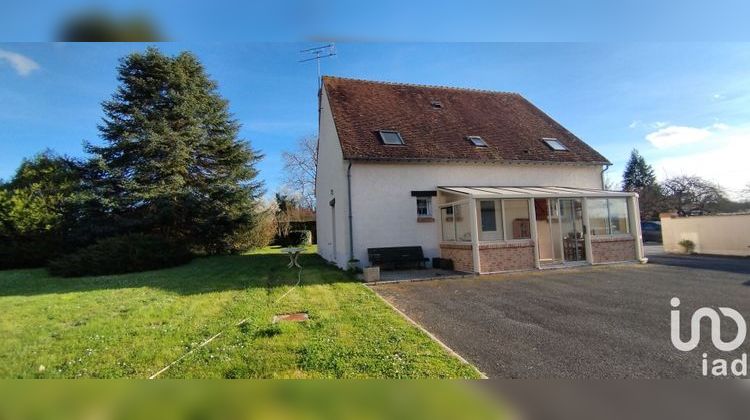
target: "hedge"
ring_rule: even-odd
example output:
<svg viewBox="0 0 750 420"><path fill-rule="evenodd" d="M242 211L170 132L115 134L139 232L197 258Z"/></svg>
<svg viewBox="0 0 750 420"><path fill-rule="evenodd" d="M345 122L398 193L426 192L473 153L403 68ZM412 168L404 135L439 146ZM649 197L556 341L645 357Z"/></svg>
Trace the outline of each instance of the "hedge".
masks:
<svg viewBox="0 0 750 420"><path fill-rule="evenodd" d="M48 267L49 274L66 277L91 276L137 272L171 267L184 264L190 261L193 256L189 249L180 243L167 240L156 235L142 234L129 234L100 240L95 244L81 249L74 253L62 256L51 261Z"/></svg>

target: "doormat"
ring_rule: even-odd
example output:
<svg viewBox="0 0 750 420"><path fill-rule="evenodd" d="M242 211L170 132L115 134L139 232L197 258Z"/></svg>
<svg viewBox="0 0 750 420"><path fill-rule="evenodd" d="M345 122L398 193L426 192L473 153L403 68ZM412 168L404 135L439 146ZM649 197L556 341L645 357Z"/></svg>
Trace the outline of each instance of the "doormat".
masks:
<svg viewBox="0 0 750 420"><path fill-rule="evenodd" d="M309 319L308 314L304 312L295 313L283 314L274 315L272 323L277 323L282 321L293 322L301 322L305 321Z"/></svg>

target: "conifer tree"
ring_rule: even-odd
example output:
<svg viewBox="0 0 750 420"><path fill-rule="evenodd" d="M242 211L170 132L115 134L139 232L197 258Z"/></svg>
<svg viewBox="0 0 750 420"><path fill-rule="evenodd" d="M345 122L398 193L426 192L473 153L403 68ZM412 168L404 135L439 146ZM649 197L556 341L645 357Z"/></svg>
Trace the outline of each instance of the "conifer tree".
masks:
<svg viewBox="0 0 750 420"><path fill-rule="evenodd" d="M170 239L185 241L199 249L211 253L233 251L236 247L232 239L240 231L252 228L257 200L262 193L262 184L256 180L257 170L255 166L262 156L239 138L240 125L230 114L227 101L219 95L216 83L209 78L200 62L193 54L185 52L173 57L164 55L154 47L142 53L133 53L123 58L118 69L119 86L111 99L103 102L104 118L99 127L104 146L87 145L87 150L94 155L91 165L98 174L93 190L122 233L131 232L156 233Z"/></svg>
<svg viewBox="0 0 750 420"><path fill-rule="evenodd" d="M642 220L658 219L659 213L667 209L664 198L661 186L657 183L653 168L645 160L641 154L634 148L623 172L623 178L622 187L624 191L630 191L637 192L640 197L640 215Z"/></svg>
<svg viewBox="0 0 750 420"><path fill-rule="evenodd" d="M656 180L653 169L640 154L637 149L633 149L630 157L623 174L623 190L628 191L636 191L647 187L651 187L656 184Z"/></svg>

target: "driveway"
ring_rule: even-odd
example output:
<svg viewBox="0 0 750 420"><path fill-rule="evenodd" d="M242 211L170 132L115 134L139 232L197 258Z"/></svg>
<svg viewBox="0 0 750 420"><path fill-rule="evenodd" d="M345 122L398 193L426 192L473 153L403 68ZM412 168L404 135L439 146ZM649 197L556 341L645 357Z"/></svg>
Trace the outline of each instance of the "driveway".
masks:
<svg viewBox="0 0 750 420"><path fill-rule="evenodd" d="M716 261L677 257L661 256L664 264L650 263L646 265L629 264L549 271L508 274L501 276L393 284L373 286L374 290L492 378L680 378L701 377L702 353L706 352L714 357L737 358L750 349L748 343L733 353L719 353L711 344L708 322L703 323L701 345L692 352L680 352L672 346L670 336L670 298L681 298L683 340L689 337L689 319L695 309L704 306L727 306L738 310L747 320L750 316L750 259L720 258ZM724 318L722 333L725 342L734 338L737 328Z"/></svg>

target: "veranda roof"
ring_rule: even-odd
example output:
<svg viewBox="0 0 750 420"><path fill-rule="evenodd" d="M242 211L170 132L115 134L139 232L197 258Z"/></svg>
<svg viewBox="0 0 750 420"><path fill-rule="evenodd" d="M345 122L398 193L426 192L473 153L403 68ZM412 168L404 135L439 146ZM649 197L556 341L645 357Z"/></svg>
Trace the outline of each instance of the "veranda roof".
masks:
<svg viewBox="0 0 750 420"><path fill-rule="evenodd" d="M630 197L636 195L635 193L582 188L578 188L551 186L525 186L521 187L501 186L482 187L472 186L439 186L438 190L450 193L464 195L473 198L551 198L580 197L597 198L620 197Z"/></svg>

